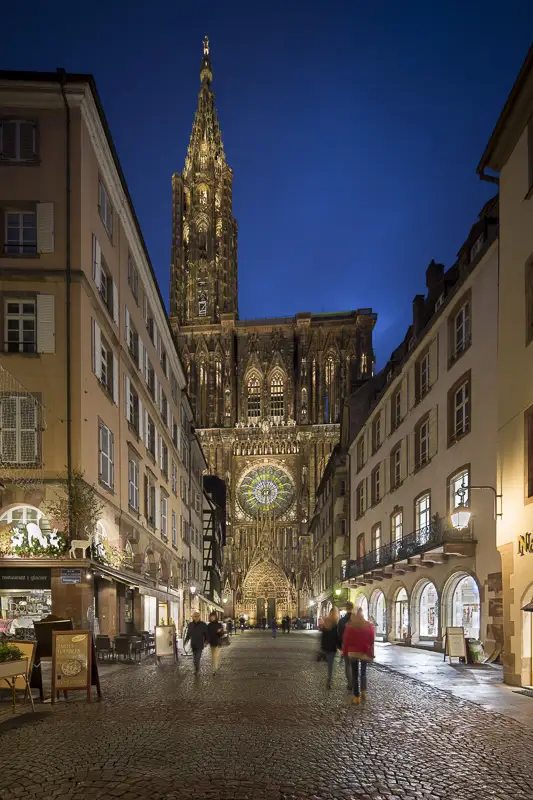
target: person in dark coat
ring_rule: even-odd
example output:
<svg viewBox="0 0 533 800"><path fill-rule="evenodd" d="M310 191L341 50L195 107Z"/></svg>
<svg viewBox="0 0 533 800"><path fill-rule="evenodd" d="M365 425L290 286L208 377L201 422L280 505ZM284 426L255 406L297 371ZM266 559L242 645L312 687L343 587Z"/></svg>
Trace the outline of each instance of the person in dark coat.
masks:
<svg viewBox="0 0 533 800"><path fill-rule="evenodd" d="M215 675L219 667L221 651L221 639L224 633L223 625L218 620L217 612L212 611L209 616L209 622L207 626L207 639L209 643L211 652L212 674Z"/></svg>
<svg viewBox="0 0 533 800"><path fill-rule="evenodd" d="M339 617L338 610L334 607L328 615L322 620L321 639L321 649L326 657L328 671L327 688L331 690L331 684L335 657L339 646L338 623Z"/></svg>
<svg viewBox="0 0 533 800"><path fill-rule="evenodd" d="M193 653L194 669L195 675L199 674L200 662L203 649L208 640L207 625L201 619L199 611L195 611L192 616L192 620L189 624L185 641L184 646L190 641Z"/></svg>
<svg viewBox="0 0 533 800"><path fill-rule="evenodd" d="M284 616L282 619L282 630L284 634L286 631L286 619Z"/></svg>
<svg viewBox="0 0 533 800"><path fill-rule="evenodd" d="M338 625L339 647L342 651L343 640L345 629L353 613L354 607L353 602L347 601L345 605L346 614L340 619ZM347 686L348 691L352 691L352 671L350 659L343 656L345 665L345 671Z"/></svg>
<svg viewBox="0 0 533 800"><path fill-rule="evenodd" d="M233 621L230 619L228 619L227 624L227 628L228 636L231 636L233 632Z"/></svg>
<svg viewBox="0 0 533 800"><path fill-rule="evenodd" d="M272 638L276 638L277 632L277 627L278 627L276 618L273 618L272 621L271 625L272 633Z"/></svg>

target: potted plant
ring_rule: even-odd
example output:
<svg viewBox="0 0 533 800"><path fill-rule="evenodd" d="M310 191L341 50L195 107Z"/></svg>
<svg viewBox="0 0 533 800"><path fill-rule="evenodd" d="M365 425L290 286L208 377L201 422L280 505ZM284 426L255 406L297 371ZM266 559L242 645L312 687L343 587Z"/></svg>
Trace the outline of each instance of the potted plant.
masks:
<svg viewBox="0 0 533 800"><path fill-rule="evenodd" d="M8 642L0 642L0 679L7 678L11 678L16 676L25 674L27 670L28 661L21 650L15 645Z"/></svg>

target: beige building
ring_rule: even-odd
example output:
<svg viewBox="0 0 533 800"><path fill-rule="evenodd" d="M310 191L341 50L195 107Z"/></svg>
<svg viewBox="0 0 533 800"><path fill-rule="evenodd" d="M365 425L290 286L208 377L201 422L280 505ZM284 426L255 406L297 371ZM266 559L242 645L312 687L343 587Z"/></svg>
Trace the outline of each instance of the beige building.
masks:
<svg viewBox="0 0 533 800"><path fill-rule="evenodd" d="M192 412L183 392L186 383L158 286L93 79L89 76L59 73L0 73L0 323L3 334L0 400L1 476L0 523L16 531L18 546L3 538L0 559L1 625L15 627L23 609L30 609L19 626L28 627L46 611L73 617L76 625L94 624L104 633L152 629L157 622L183 622L184 592L197 577L201 549L189 526L188 501L197 491L199 464L191 471ZM60 556L53 548L55 520L49 517L48 503L57 495L58 479L81 468L86 483L95 487L103 512L91 540ZM28 555L28 546L36 539L40 555ZM199 526L193 516L190 521L197 538ZM37 595L27 588L36 585L42 587ZM83 541L88 530L77 534Z"/></svg>
<svg viewBox="0 0 533 800"><path fill-rule="evenodd" d="M392 641L441 648L446 626L464 626L466 635L483 641L491 653L501 640L501 584L500 561L495 542L494 490L473 489L482 486L495 487L496 474L497 356L498 271L497 198L487 203L451 269L432 262L426 272L427 294L414 297L413 322L404 340L382 372L348 400L342 432L350 443L350 561L345 572L345 586L350 586L352 599L375 621L378 635ZM473 513L469 526L459 531L451 527L450 514L462 499Z"/></svg>
<svg viewBox="0 0 533 800"><path fill-rule="evenodd" d="M501 517L498 521L497 541L502 560L505 640L504 655L505 680L512 684L532 685L533 595L533 303L533 51L532 47L507 101L478 167L481 178L499 181L492 175L499 172L500 208L499 344L498 373L499 395L498 424L498 492L501 496Z"/></svg>
<svg viewBox="0 0 533 800"><path fill-rule="evenodd" d="M348 476L346 452L338 444L334 449L327 464L316 493L315 509L310 525L313 547L313 598L310 615L318 618L329 613L333 606L340 606L347 598L346 590L341 587L340 578L342 570L347 563L349 555L348 514Z"/></svg>

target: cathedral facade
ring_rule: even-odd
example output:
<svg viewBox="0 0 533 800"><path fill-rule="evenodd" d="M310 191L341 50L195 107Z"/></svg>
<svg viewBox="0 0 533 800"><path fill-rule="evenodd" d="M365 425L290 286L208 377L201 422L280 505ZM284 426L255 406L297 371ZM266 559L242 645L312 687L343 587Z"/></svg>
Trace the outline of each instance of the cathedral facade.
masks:
<svg viewBox="0 0 533 800"><path fill-rule="evenodd" d="M372 333L376 318L371 309L317 314L302 312L293 317L240 321L238 311L237 248L237 224L232 211L232 171L226 160L215 106L209 45L205 39L198 104L183 172L172 177L173 215L171 267L171 320L187 375L189 395L194 406L199 435L211 470L227 482L227 534L224 571L224 595L229 616L247 616L252 624L286 616L307 616L311 593L312 551L308 530L318 485L331 451L339 439L339 422L343 397L356 389L373 371Z"/></svg>

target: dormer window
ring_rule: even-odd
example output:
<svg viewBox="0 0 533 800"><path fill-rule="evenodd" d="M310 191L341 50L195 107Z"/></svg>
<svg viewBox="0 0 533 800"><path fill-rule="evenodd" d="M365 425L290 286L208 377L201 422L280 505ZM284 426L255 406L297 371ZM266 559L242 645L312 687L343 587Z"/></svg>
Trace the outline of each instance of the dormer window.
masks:
<svg viewBox="0 0 533 800"><path fill-rule="evenodd" d="M482 233L476 240L472 247L470 251L470 262L474 261L476 257L481 250L484 244L484 234Z"/></svg>
<svg viewBox="0 0 533 800"><path fill-rule="evenodd" d="M436 312L440 309L444 302L444 293L441 293L441 294L438 298L435 304L435 312Z"/></svg>

